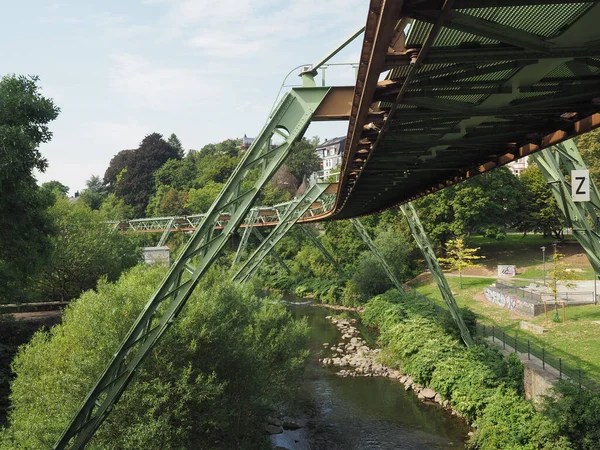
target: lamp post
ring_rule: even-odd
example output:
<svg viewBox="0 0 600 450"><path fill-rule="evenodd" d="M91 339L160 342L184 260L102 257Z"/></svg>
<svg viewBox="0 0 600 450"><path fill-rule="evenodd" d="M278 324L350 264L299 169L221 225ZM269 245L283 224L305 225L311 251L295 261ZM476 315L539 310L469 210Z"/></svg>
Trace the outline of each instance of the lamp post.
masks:
<svg viewBox="0 0 600 450"><path fill-rule="evenodd" d="M541 248L543 256L543 283L544 287L546 283L546 276L545 257L545 252L546 248L547 247L543 246L539 248Z"/></svg>

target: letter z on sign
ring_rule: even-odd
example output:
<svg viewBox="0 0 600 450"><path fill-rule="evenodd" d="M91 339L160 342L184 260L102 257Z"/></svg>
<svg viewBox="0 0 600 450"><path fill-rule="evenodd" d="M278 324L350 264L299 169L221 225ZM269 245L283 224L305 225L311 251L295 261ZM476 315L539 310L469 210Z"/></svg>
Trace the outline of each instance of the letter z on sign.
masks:
<svg viewBox="0 0 600 450"><path fill-rule="evenodd" d="M590 201L590 183L589 170L572 170L571 173L572 197L572 200L576 202Z"/></svg>

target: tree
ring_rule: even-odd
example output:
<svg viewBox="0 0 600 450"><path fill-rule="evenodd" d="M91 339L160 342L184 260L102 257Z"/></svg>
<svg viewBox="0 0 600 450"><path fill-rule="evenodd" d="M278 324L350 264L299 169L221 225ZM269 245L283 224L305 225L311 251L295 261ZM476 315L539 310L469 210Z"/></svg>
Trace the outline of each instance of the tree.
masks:
<svg viewBox="0 0 600 450"><path fill-rule="evenodd" d="M562 239L563 235L563 230L566 226L566 220L555 199L549 186L542 173L536 165L533 165L522 172L519 179L523 189L523 195L517 223L517 228L524 233L530 231L543 233L546 236L554 235L557 239Z"/></svg>
<svg viewBox="0 0 600 450"><path fill-rule="evenodd" d="M37 84L39 78L11 75L3 77L0 81L0 289L0 301L8 301L21 300L20 294L26 285L29 275L42 267L50 249L48 235L53 231L46 210L53 200L51 196L39 189L33 175L34 168L44 173L48 163L38 149L40 144L50 142L52 135L47 125L58 116L59 110L50 99L43 97Z"/></svg>
<svg viewBox="0 0 600 450"><path fill-rule="evenodd" d="M144 138L136 150L123 150L112 159L104 177L104 181L115 194L129 205L133 207L135 216L138 217L144 214L150 198L155 190L154 173L170 159L179 159L179 153L157 133L153 133Z"/></svg>
<svg viewBox="0 0 600 450"><path fill-rule="evenodd" d="M90 179L86 181L86 188L80 194L81 200L85 202L92 210L99 210L102 205L103 200L107 197L106 187L99 176L92 175Z"/></svg>
<svg viewBox="0 0 600 450"><path fill-rule="evenodd" d="M41 185L41 189L57 197L66 197L69 191L69 187L58 181L52 180L53 181L46 182Z"/></svg>
<svg viewBox="0 0 600 450"><path fill-rule="evenodd" d="M184 158L185 154L185 151L179 139L174 132L169 137L167 141L174 149L178 151L179 158Z"/></svg>
<svg viewBox="0 0 600 450"><path fill-rule="evenodd" d="M460 283L461 290L463 286L462 281L462 272L466 269L478 265L474 263L474 261L485 258L485 256L474 255L480 248L467 248L462 237L448 241L446 255L448 256L444 258L438 258L439 262L445 265L448 270L454 271L458 271Z"/></svg>
<svg viewBox="0 0 600 450"><path fill-rule="evenodd" d="M304 138L292 146L290 154L285 161L285 164L290 173L298 180L298 184L294 187L298 188L303 179L318 171L320 167L321 161L315 151L316 145L314 140L311 142Z"/></svg>
<svg viewBox="0 0 600 450"><path fill-rule="evenodd" d="M553 294L555 315L554 319L556 322L560 322L558 311L558 289L559 283L569 289L575 287L575 283L571 281L575 279L574 273L568 270L566 264L560 260L565 256L557 252L555 245L552 261L553 261L552 268L549 273L549 285Z"/></svg>
<svg viewBox="0 0 600 450"><path fill-rule="evenodd" d="M67 198L58 198L50 211L57 234L51 238L52 250L51 256L37 277L34 277L35 289L42 298L50 300L70 300L84 291L95 287L99 278L104 276L111 280L116 280L123 270L137 264L141 256L136 236L116 232L102 220L99 214L95 213L83 202L70 203Z"/></svg>
<svg viewBox="0 0 600 450"><path fill-rule="evenodd" d="M277 413L302 377L308 328L305 321L295 321L280 303L257 298L250 287L231 282L224 273L213 271L204 276L177 320L140 367L128 388L86 448L95 449L234 449L247 450L268 447L263 431L267 415ZM15 449L45 450L52 446L113 354L164 275L164 269L139 266L130 271L115 284L100 282L97 291L88 291L67 308L61 324L44 333L37 333L26 347L22 347L14 363L16 378L12 384L10 428L0 433L0 447L5 450Z"/></svg>
<svg viewBox="0 0 600 450"><path fill-rule="evenodd" d="M522 189L517 178L506 168L499 168L456 185L446 188L427 196L415 203L425 228L429 236L440 243L443 248L446 242L455 237L479 233L489 237L500 238L504 237L506 228L513 225L517 221L519 206L522 196Z"/></svg>
<svg viewBox="0 0 600 450"><path fill-rule="evenodd" d="M600 183L600 129L596 129L587 133L586 133L577 138L577 146L580 153L587 166L590 171L590 175L592 179L596 184Z"/></svg>
<svg viewBox="0 0 600 450"><path fill-rule="evenodd" d="M206 212L210 207L223 187L223 184L210 181L204 185L204 187L197 189L191 189L189 192L189 196L186 205L185 205L190 214L198 214Z"/></svg>

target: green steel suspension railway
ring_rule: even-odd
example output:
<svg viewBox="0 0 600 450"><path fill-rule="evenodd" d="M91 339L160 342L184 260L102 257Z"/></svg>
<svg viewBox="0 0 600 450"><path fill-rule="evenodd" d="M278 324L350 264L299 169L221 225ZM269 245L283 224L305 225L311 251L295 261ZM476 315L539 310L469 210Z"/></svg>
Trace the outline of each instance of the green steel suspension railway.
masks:
<svg viewBox="0 0 600 450"><path fill-rule="evenodd" d="M284 94L269 119L206 214L184 218L142 219L114 225L145 231L163 231L162 244L171 230L193 231L191 237L89 393L59 439L55 449L83 449L124 392L142 362L180 313L197 283L238 228L243 227L240 247L246 243L250 233L261 227L274 227L250 258L239 267L234 279L246 281L276 244L294 224L351 218L358 232L377 256L378 252L357 218L396 206L400 206L468 346L472 341L410 201L533 153L596 273L600 273L599 194L593 186L589 202L574 202L570 196L570 182L562 171L585 168L572 138L600 126L600 4L595 1L544 0L371 0L366 6L366 26L301 74L303 86ZM299 199L269 208L252 208L259 191L268 182L312 121L347 120L348 131L338 183L316 183ZM355 86L317 86L315 79L323 65L352 40L364 36ZM251 188L241 187L245 176L259 167L261 175ZM284 141L272 149L270 142L275 135ZM403 286L393 280L401 293Z"/></svg>

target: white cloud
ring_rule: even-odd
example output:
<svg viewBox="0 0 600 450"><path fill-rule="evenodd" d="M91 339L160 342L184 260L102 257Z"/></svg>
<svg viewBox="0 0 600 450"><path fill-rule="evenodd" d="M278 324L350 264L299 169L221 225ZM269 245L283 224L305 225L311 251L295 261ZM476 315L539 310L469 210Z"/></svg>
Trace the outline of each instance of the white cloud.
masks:
<svg viewBox="0 0 600 450"><path fill-rule="evenodd" d="M221 82L208 72L199 69L159 66L140 56L128 53L119 52L112 55L114 66L109 75L111 86L130 98L134 101L141 102L143 106L160 111L165 111L181 105L189 106L191 103L216 99L223 88Z"/></svg>

